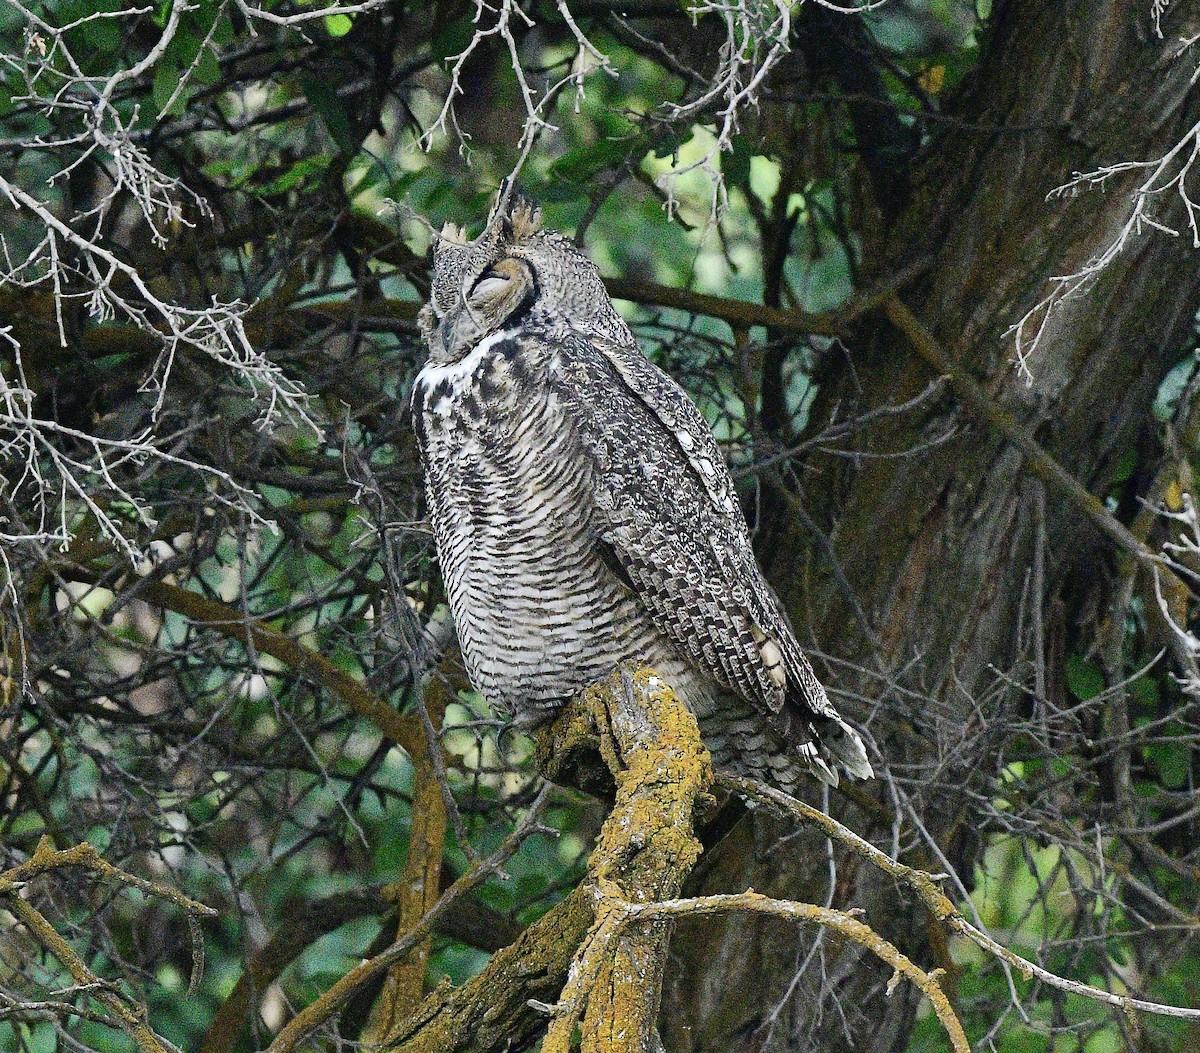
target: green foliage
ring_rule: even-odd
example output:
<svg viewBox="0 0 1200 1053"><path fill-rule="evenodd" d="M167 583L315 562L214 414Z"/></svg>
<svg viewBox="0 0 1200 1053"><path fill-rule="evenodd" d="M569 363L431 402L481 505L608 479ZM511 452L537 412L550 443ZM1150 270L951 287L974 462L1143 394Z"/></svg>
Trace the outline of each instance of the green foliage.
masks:
<svg viewBox="0 0 1200 1053"><path fill-rule="evenodd" d="M1086 702L1101 693L1106 687L1104 673L1097 664L1078 655L1072 655L1067 658L1064 671L1068 688L1076 699Z"/></svg>

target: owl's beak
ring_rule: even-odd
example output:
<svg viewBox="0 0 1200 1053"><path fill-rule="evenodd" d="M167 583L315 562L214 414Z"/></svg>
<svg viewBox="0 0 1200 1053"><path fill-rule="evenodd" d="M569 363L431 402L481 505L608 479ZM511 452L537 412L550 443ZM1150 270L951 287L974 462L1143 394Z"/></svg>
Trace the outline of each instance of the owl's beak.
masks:
<svg viewBox="0 0 1200 1053"><path fill-rule="evenodd" d="M476 341L483 332L464 302L460 302L444 314L435 328L431 342L431 349L440 347L441 353L438 357L442 362L452 362L460 358Z"/></svg>

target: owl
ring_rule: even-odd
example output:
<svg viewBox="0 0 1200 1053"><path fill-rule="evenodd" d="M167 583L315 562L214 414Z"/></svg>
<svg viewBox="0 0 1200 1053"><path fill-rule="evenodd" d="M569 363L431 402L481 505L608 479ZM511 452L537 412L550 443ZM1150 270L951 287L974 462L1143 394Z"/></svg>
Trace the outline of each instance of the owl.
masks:
<svg viewBox="0 0 1200 1053"><path fill-rule="evenodd" d="M412 412L424 466L427 502L451 610L469 679L498 712L526 730L546 721L576 693L627 661L655 668L693 711L716 767L792 791L806 773L836 785L840 769L859 779L873 775L861 738L835 711L754 559L747 526L720 448L701 413L674 381L645 358L608 296L595 266L562 235L541 229L539 211L502 187L482 234L473 241L449 225L435 242L431 297L420 318L430 356L413 383Z"/></svg>

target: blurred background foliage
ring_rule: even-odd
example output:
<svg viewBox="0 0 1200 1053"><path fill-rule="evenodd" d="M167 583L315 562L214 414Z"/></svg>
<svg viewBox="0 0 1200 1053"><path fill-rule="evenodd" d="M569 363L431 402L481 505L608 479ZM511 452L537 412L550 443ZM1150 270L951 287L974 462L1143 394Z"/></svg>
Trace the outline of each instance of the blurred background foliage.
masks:
<svg viewBox="0 0 1200 1053"><path fill-rule="evenodd" d="M427 289L429 225L481 222L497 184L518 162L526 113L504 39L485 39L453 81L450 70L481 22L466 0L347 5L329 14L301 0L37 3L0 0L0 171L69 229L127 263L146 283L95 270L95 255L63 234L48 248L46 217L0 191L7 278L0 286L0 374L30 397L24 419L9 406L0 435L3 619L0 679L0 864L18 865L45 836L62 849L86 839L113 865L175 887L219 912L201 923L205 965L196 978L187 918L175 905L67 870L37 879L29 894L94 971L146 1006L154 1029L182 1049L216 1053L209 1029L251 960L285 933L298 940L279 970L247 993L231 1050L263 1049L287 1017L389 941L397 923L387 888L404 870L413 813L413 765L392 737L294 665L245 642L241 618L293 639L407 715L418 714L431 677L450 687L442 741L458 819L446 843L443 884L495 848L537 791L527 740L505 735L455 664L426 526L405 397L423 355L414 320ZM519 178L550 226L575 235L605 276L623 278L621 306L650 354L688 386L726 445L753 523L771 501L763 474L784 467L803 483L833 446L874 457L860 431L809 427L832 362L852 372L856 350L818 328L809 337L731 320L663 290L686 290L792 312L836 312L875 281L881 234L907 194L878 173L906 174L920 153L935 155L1001 12L963 0L892 0L855 15L795 6L790 49L707 171L689 167L717 149L712 112L673 114L702 87L724 37L716 12L693 20L678 3L593 1L569 6L613 68L559 91ZM1145 597L1128 596L1117 651L1099 649L1103 618L1078 594L1049 614L1061 623L1058 757L1014 737L975 799L989 816L962 877L982 921L1007 944L1064 976L1189 1007L1200 1003L1196 868L1196 705L1176 680ZM948 951L957 1008L980 1048L1009 1052L1197 1049L1195 1023L1154 1020L1135 1028L1082 998L1008 978L994 961L954 942ZM554 792L540 831L435 934L427 978L462 981L577 883L604 806L564 788ZM0 1050L135 1049L53 957L0 910ZM1116 683L1128 683L1130 726L1147 728L1129 774L1137 810L1116 817L1151 833L1136 859L1106 852L1104 818L1133 804L1111 800L1103 757L1086 752ZM146 297L189 311L234 304L250 345L304 392L289 402L274 379L205 343L169 342ZM589 63L553 3L531 2L513 20L522 63L533 84L549 84ZM1164 455L1158 442L1126 444L1104 490L1109 510L1132 522ZM1184 420L1193 389L1195 335L1177 342L1157 407L1160 433ZM374 992L366 991L312 1045L324 1049L359 1037ZM906 1047L916 1053L946 1048L932 1016L917 1014ZM763 401L763 368L779 368L784 420ZM429 134L456 85L455 117L446 134ZM222 617L198 617L189 594L221 604ZM54 425L26 447L29 420ZM977 706L1004 720L1005 708L984 697Z"/></svg>

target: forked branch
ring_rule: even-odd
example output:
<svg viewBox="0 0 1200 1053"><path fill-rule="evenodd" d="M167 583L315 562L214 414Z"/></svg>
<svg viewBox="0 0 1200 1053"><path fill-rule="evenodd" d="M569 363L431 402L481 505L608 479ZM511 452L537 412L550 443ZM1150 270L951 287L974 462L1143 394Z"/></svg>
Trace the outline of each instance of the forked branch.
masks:
<svg viewBox="0 0 1200 1053"><path fill-rule="evenodd" d="M186 913L193 940L193 985L198 981L203 959L196 918L218 913L170 887L137 877L112 865L100 857L94 846L85 842L68 849L55 849L49 837L44 837L28 860L0 873L0 904L16 919L34 941L70 975L74 991L99 1007L97 1012L61 999L51 1002L36 1003L52 1016L69 1016L79 1013L125 1033L141 1053L177 1053L174 1046L155 1032L147 1021L147 1008L116 985L100 978L67 940L23 893L28 883L46 875L80 867L97 880L136 889L144 894L169 901Z"/></svg>

